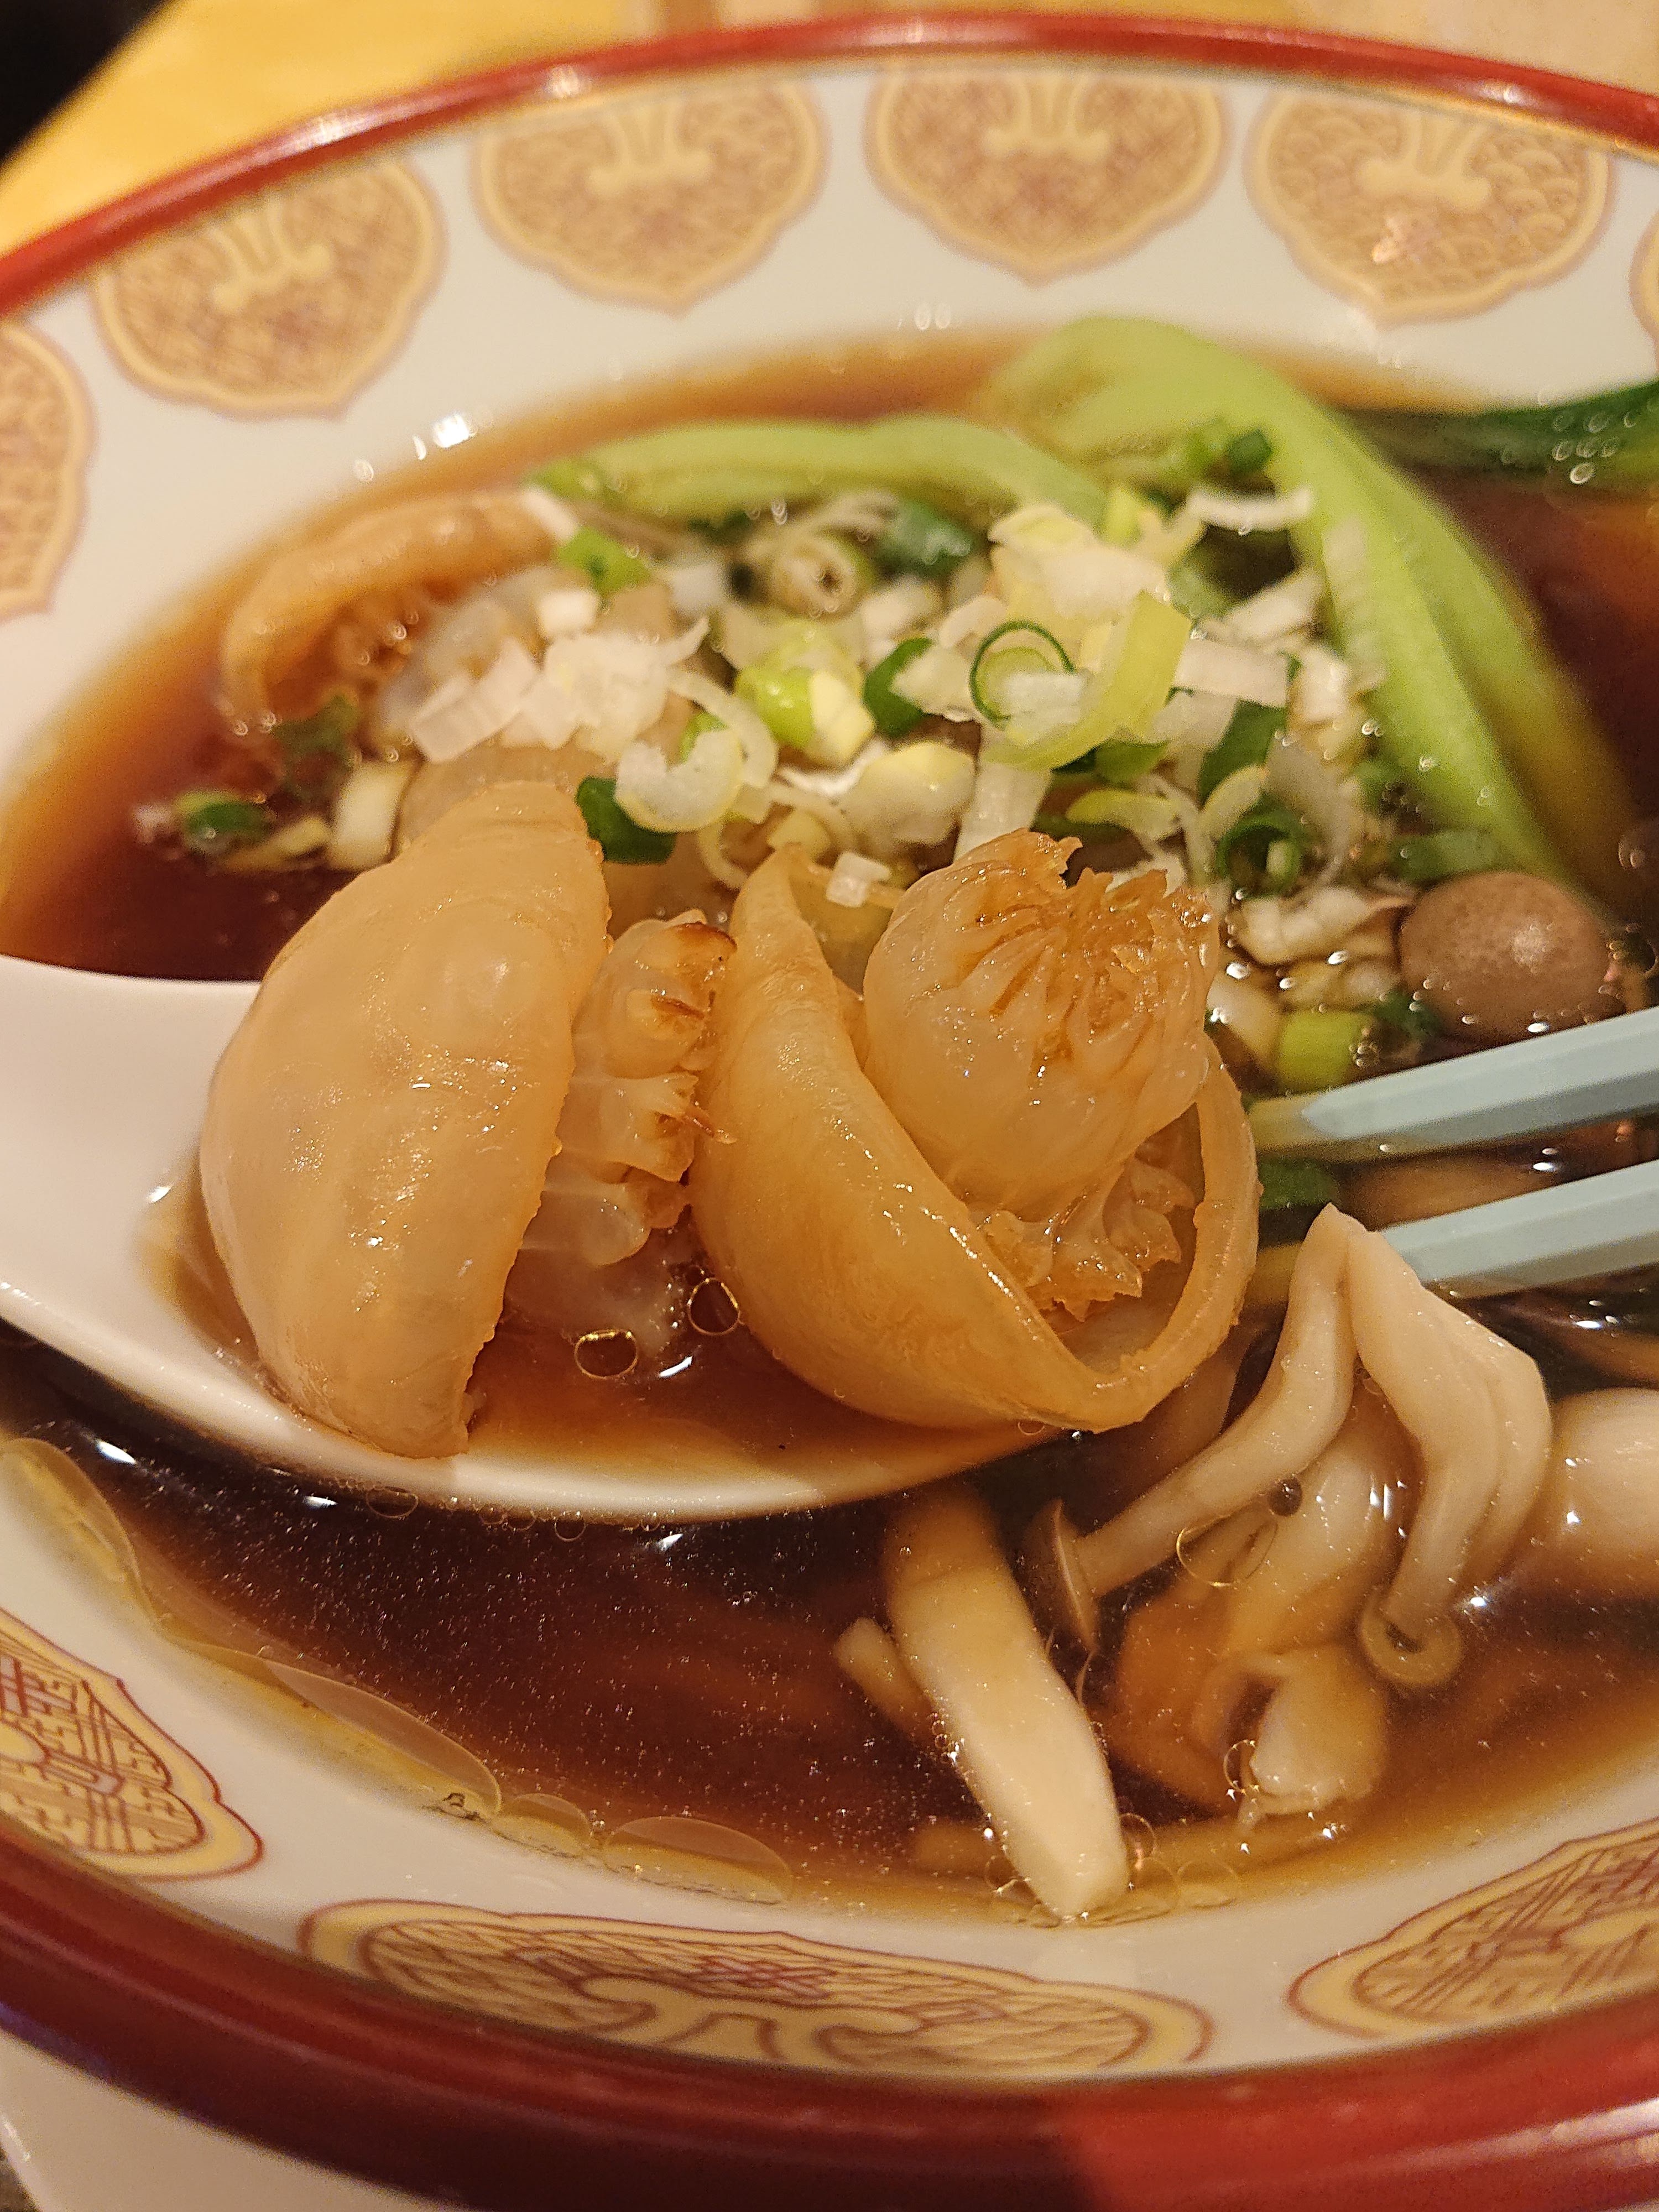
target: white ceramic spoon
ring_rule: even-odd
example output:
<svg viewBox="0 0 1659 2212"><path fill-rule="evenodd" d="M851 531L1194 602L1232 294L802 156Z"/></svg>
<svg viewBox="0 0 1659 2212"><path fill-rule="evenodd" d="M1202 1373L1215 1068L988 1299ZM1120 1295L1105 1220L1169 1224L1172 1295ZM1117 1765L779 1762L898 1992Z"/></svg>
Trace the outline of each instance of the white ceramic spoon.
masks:
<svg viewBox="0 0 1659 2212"><path fill-rule="evenodd" d="M252 985L137 981L0 957L0 1316L193 1430L249 1453L262 1462L331 1482L404 1492L422 1501L634 1522L759 1516L875 1495L985 1458L1018 1439L940 1436L870 1424L868 1445L827 1449L801 1437L747 1449L711 1431L702 1439L686 1425L671 1457L588 1463L575 1455L491 1448L487 1437L455 1458L412 1460L370 1449L294 1412L201 1330L165 1290L161 1270L144 1251L144 1225L192 1155L210 1073L254 994Z"/></svg>

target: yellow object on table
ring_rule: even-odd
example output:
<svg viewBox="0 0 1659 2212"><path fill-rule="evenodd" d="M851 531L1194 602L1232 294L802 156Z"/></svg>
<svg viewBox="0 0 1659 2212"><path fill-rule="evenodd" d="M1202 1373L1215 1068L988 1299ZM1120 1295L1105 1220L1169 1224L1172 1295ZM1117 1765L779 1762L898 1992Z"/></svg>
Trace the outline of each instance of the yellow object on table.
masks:
<svg viewBox="0 0 1659 2212"><path fill-rule="evenodd" d="M846 12L840 0L170 0L0 172L0 252L164 173L314 112L536 53L737 22ZM1170 15L1296 24L1452 48L1659 90L1659 0L1581 0L1569 11L1557 0L1164 0Z"/></svg>

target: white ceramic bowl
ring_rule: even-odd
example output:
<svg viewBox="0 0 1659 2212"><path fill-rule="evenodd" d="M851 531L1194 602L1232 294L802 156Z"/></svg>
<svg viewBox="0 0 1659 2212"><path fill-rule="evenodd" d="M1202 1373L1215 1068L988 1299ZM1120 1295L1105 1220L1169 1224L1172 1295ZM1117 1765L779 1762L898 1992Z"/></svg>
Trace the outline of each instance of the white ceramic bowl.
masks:
<svg viewBox="0 0 1659 2212"><path fill-rule="evenodd" d="M350 1726L386 1717L252 1651L233 1672L162 1633L108 1536L75 1537L11 1455L0 1489L0 2002L22 2031L155 2097L316 2158L485 2206L791 2197L799 2203L1000 2202L1309 2206L1356 2190L1371 2209L1421 2203L1436 2186L1513 2207L1633 2202L1659 2134L1659 1771L1647 1760L1314 1887L1194 1898L1193 1909L1057 1929L987 1911L836 1906L759 1862L705 1868L702 1887L641 1877L650 1837L537 1850L487 1771L411 1723L389 1782ZM1322 352L1530 400L1650 376L1659 299L1659 120L1640 97L1335 40L1103 19L891 19L704 40L517 70L314 125L77 224L0 265L0 773L20 775L63 702L179 596L271 529L377 471L566 395L725 356L867 335L1054 322L1102 308L1182 319L1224 338Z"/></svg>

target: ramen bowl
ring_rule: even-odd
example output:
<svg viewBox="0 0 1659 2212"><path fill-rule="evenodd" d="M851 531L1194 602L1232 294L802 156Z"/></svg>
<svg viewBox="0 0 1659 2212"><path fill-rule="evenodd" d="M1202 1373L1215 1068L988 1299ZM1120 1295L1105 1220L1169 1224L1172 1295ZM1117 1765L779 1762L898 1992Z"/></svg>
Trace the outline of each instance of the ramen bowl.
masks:
<svg viewBox="0 0 1659 2212"><path fill-rule="evenodd" d="M1382 2212L1439 2195L1516 2209L1641 2203L1659 2138L1659 1778L1650 1738L1586 1724L1570 1776L1513 1757L1502 1790L1458 1796L1304 1881L1175 1863L1103 1920L1060 1925L987 1873L855 1876L787 1856L673 1794L611 1824L477 1756L453 1715L341 1677L305 1637L264 1628L249 1592L268 1573L317 1595L331 1553L283 1555L234 1510L192 1561L155 1536L196 1447L16 1339L1 1348L9 1436L0 1488L0 2003L14 2033L138 2095L307 2160L495 2212L558 2203L792 2202L1310 2208L1347 2191ZM309 124L86 218L0 263L0 763L14 801L52 767L54 726L135 639L189 652L199 587L291 523L407 464L431 469L537 413L600 422L632 386L785 354L914 397L933 360L1095 311L1158 316L1275 355L1316 358L1328 382L1548 398L1650 378L1659 325L1659 104L1638 95L1361 41L1129 20L951 16L714 34L503 71ZM476 1586L425 1579L405 1561L369 1596L411 1644L440 1608L462 1702L488 1626ZM314 1515L408 1525L410 1497L301 1498ZM515 1664L526 1700L556 1701L530 1651ZM142 684L100 709L140 714Z"/></svg>

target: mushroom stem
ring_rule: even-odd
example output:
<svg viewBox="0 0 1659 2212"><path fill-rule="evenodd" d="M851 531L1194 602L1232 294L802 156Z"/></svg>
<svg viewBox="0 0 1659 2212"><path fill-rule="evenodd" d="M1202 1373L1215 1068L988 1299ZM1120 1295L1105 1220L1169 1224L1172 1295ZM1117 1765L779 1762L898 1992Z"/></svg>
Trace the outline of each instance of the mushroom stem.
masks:
<svg viewBox="0 0 1659 2212"><path fill-rule="evenodd" d="M883 1555L887 1609L902 1666L927 1697L944 1729L951 1757L996 1829L1009 1860L1042 1904L1068 1919L1106 1904L1127 1890L1130 1872L1105 1753L1084 1710L1057 1675L1005 1558L989 1510L971 1491L954 1486L927 1491L901 1509L890 1526Z"/></svg>

